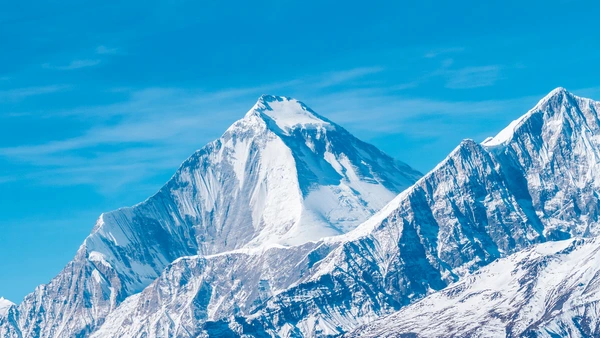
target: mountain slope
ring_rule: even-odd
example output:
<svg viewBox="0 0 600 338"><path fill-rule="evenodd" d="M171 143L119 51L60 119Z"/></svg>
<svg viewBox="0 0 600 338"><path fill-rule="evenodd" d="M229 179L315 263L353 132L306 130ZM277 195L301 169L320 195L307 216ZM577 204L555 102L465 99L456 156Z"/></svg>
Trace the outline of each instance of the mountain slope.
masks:
<svg viewBox="0 0 600 338"><path fill-rule="evenodd" d="M21 333L18 324L18 313L16 305L10 301L0 297L0 338L22 338Z"/></svg>
<svg viewBox="0 0 600 338"><path fill-rule="evenodd" d="M393 314L358 329L347 336L352 337L397 337L411 334L416 337L594 337L600 336L600 242L598 238L590 239L571 239L563 241L544 243L497 261L441 291L433 294Z"/></svg>
<svg viewBox="0 0 600 338"><path fill-rule="evenodd" d="M241 248L259 248L265 246L299 244L325 236L343 233L354 228L382 207L398 193L413 183L421 175L406 165L392 159L375 148L357 139L336 124L318 115L300 102L293 99L263 95L245 117L232 125L220 138L201 149L184 162L167 184L156 194L140 204L101 215L92 232L79 249L74 259L50 283L40 286L19 305L19 326L24 337L80 337L89 335L127 297L138 292L155 280L168 264L180 257L192 255L209 255Z"/></svg>
<svg viewBox="0 0 600 338"><path fill-rule="evenodd" d="M224 253L215 257L190 257L170 265L158 279L141 293L129 299L111 315L96 336L152 337L208 335L225 332L255 336L323 336L340 334L376 318L394 312L480 268L495 260L541 242L559 240L573 236L592 236L598 234L598 187L600 180L598 169L598 119L599 103L574 96L563 89L557 89L544 98L530 111L496 138L479 144L466 139L432 171L396 198L369 220L348 234L293 248L278 248L262 251ZM269 262L282 261L280 274L291 277L280 280L273 276ZM253 266L252 272L247 275L235 273L240 266ZM223 290L205 289L202 285L228 285ZM250 290L269 290L261 294Z"/></svg>

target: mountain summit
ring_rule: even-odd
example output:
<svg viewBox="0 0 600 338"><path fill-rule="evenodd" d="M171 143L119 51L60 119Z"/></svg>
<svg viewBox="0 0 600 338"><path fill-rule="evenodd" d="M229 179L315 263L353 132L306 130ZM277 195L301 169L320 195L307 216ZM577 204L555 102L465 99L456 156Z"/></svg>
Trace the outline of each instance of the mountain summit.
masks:
<svg viewBox="0 0 600 338"><path fill-rule="evenodd" d="M267 123L274 123L282 131L288 133L295 128L326 128L335 126L332 122L314 112L311 109L301 102L291 98L271 95L262 95L254 106L246 116L251 115L257 115L264 119Z"/></svg>
<svg viewBox="0 0 600 338"><path fill-rule="evenodd" d="M138 205L102 214L74 258L59 275L27 296L19 308L19 323L24 337L67 337L88 335L127 297L142 290L158 277L168 264L183 256L219 254L233 250L247 250L300 244L348 232L370 217L400 192L415 182L422 175L407 165L391 158L372 146L357 139L341 127L318 115L301 102L288 98L264 95L242 119L236 122L219 138L196 152L184 162L171 179L153 196Z"/></svg>

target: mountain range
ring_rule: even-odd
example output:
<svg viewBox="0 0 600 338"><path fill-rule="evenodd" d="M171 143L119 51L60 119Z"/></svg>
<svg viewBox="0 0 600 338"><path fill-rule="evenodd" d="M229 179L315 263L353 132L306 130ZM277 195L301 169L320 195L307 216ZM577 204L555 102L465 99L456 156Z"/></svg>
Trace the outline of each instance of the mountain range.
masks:
<svg viewBox="0 0 600 338"><path fill-rule="evenodd" d="M0 299L0 337L236 337L417 336L429 337L502 336L594 337L598 330L596 259L599 242L592 238L600 232L598 196L600 181L600 104L557 88L496 136L479 143L465 140L426 176L365 143L295 99L263 95L253 108L218 139L193 154L155 195L135 206L102 214L74 258L55 278L28 295L19 306Z"/></svg>

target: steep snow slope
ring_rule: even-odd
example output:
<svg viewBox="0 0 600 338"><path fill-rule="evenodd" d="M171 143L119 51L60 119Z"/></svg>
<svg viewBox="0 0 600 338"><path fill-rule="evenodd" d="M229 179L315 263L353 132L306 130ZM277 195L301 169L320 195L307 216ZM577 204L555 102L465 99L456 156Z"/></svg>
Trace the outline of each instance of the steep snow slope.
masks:
<svg viewBox="0 0 600 338"><path fill-rule="evenodd" d="M9 309L10 308L15 305L15 304L8 300L2 297L0 297L0 317L6 315Z"/></svg>
<svg viewBox="0 0 600 338"><path fill-rule="evenodd" d="M440 164L412 187L402 193L372 218L348 234L297 247L228 253L210 257L190 257L171 264L158 279L141 293L130 298L109 317L95 336L154 337L236 334L291 337L337 335L408 305L495 260L541 242L559 240L574 236L598 235L598 199L599 103L574 96L563 89L556 89L507 131L481 145L469 140L464 141ZM276 265L282 279L273 274L271 262L286 262ZM269 290L261 294L251 290ZM226 285L225 289L215 290L220 285Z"/></svg>
<svg viewBox="0 0 600 338"><path fill-rule="evenodd" d="M391 315L356 330L346 337L396 337L412 334L417 337L600 337L600 239L589 239L575 239L541 244L497 261L439 292L433 294Z"/></svg>
<svg viewBox="0 0 600 338"><path fill-rule="evenodd" d="M20 330L18 326L18 313L16 305L10 301L0 297L0 338L22 338Z"/></svg>
<svg viewBox="0 0 600 338"><path fill-rule="evenodd" d="M180 257L192 255L209 255L241 248L299 244L325 236L344 233L356 227L420 177L419 173L354 137L341 127L318 115L299 101L282 97L262 96L244 118L236 122L217 140L209 144L187 159L167 184L156 194L140 204L101 215L92 232L77 252L76 257L48 284L40 286L19 305L19 326L24 337L61 337L86 336L102 323L107 315L129 296L138 292L155 280L168 264Z"/></svg>

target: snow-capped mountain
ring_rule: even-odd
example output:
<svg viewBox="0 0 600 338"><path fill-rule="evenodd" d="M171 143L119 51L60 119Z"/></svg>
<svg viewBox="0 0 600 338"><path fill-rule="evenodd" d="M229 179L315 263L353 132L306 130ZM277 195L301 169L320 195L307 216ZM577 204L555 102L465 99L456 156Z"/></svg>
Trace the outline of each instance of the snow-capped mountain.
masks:
<svg viewBox="0 0 600 338"><path fill-rule="evenodd" d="M326 236L342 234L355 228L420 177L420 173L354 137L341 127L317 114L299 101L282 97L262 96L244 118L234 123L220 138L201 149L184 162L173 177L158 193L136 206L102 214L72 261L48 284L40 286L20 303L16 317L22 337L86 337L104 322L104 318L128 297L141 291L156 279L170 263L183 256L200 255L213 255L237 249L261 250L265 248L300 244Z"/></svg>
<svg viewBox="0 0 600 338"><path fill-rule="evenodd" d="M110 315L94 336L133 337L159 337L239 335L292 337L335 336L405 307L491 262L539 243L579 236L595 236L599 232L598 205L600 133L598 114L600 103L577 97L559 87L544 98L530 111L498 135L481 144L468 140L464 141L439 165L410 188L403 192L373 217L348 234L294 247L226 252L217 255L185 257L168 266L160 277L142 292L128 299Z"/></svg>
<svg viewBox="0 0 600 338"><path fill-rule="evenodd" d="M21 338L20 331L18 324L18 313L16 305L10 301L0 296L0 337L5 338Z"/></svg>
<svg viewBox="0 0 600 338"><path fill-rule="evenodd" d="M433 294L389 316L351 332L347 337L435 337L548 337L600 337L600 238L588 239L574 239L540 244L497 261L439 292Z"/></svg>
<svg viewBox="0 0 600 338"><path fill-rule="evenodd" d="M0 297L0 317L3 316L5 316L10 308L14 306L15 304L8 300L2 297Z"/></svg>

